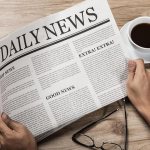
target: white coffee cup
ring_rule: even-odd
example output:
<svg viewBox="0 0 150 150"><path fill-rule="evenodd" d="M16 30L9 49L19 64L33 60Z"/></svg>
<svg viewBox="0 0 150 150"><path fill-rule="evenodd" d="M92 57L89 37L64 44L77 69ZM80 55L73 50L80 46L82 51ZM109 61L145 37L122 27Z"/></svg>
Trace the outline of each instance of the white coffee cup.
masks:
<svg viewBox="0 0 150 150"><path fill-rule="evenodd" d="M131 21L128 27L128 33L127 31L128 35L128 38L130 42L134 48L134 49L144 53L150 53L150 48L145 48L138 45L133 41L131 37L131 33L134 27L140 24L146 23L150 24L150 17L146 16L142 16L144 17L139 17Z"/></svg>

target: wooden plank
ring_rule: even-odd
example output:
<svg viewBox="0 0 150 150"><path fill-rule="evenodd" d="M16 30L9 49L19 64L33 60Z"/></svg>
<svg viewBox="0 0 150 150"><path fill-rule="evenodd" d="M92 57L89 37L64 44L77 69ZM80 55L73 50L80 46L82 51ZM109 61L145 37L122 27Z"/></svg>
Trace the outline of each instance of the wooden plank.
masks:
<svg viewBox="0 0 150 150"><path fill-rule="evenodd" d="M74 5L83 0L14 0L8 1L4 0L0 0L0 17L1 21L0 26L0 38L18 29L19 28L40 18L69 7ZM111 110L116 107L117 103L111 105L88 115L61 130L48 138L39 144L39 150L82 150L86 149L72 142L71 138L72 134L88 122L102 116L103 113ZM113 13L119 28L123 26L127 22L139 16L150 15L150 0L108 0ZM127 109L128 111L129 135L129 150L149 150L150 144L150 132L149 128L137 113L135 109L129 104L128 105ZM119 142L123 144L123 139L122 139L124 132L123 126L124 122L122 119L122 111L119 112L111 119L115 119L111 123L107 123L103 125L99 124L90 130L89 134L95 138L98 144L103 141L105 136L114 139L118 139L118 143ZM103 131L111 131L109 133Z"/></svg>

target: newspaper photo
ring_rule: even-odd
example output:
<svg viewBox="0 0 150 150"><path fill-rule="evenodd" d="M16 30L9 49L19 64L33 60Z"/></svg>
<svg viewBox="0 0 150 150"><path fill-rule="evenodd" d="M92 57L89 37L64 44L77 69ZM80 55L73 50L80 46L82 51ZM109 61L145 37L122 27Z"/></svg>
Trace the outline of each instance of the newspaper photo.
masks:
<svg viewBox="0 0 150 150"><path fill-rule="evenodd" d="M8 114L13 119L22 123L27 126L34 136L41 140L43 138L54 132L69 123L87 114L116 101L126 96L126 89L125 84L127 76L127 61L124 55L123 47L119 31L108 4L106 0L86 0L68 9L46 17L34 22L19 30L5 37L0 40L0 111Z"/></svg>

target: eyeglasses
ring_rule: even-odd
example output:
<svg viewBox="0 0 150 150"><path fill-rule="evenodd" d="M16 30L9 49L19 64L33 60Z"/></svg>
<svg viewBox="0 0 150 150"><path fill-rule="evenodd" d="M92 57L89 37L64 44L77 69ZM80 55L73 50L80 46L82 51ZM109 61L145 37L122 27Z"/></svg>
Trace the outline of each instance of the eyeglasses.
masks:
<svg viewBox="0 0 150 150"><path fill-rule="evenodd" d="M110 116L119 110L119 108L116 109L106 115L105 116L90 123L81 129L72 136L72 140L76 143L82 146L93 149L98 150L98 149L101 150L127 150L128 144L128 132L127 119L126 104L125 99L122 99L123 101L124 114L125 120L125 134L124 149L118 144L110 142L102 142L104 143L100 146L96 146L95 141L93 138L88 135L84 134L87 131L91 128L98 123L99 123L105 120Z"/></svg>

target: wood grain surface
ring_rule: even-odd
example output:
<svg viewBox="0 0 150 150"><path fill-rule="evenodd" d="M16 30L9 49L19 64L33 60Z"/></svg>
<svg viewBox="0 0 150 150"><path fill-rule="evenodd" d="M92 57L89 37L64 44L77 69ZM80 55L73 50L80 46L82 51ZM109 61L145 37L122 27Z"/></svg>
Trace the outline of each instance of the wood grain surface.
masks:
<svg viewBox="0 0 150 150"><path fill-rule="evenodd" d="M21 27L22 27L40 18L59 11L74 5L82 0L7 0L9 1L4 0L0 0L0 37L7 35ZM86 149L72 142L71 138L72 134L82 127L84 125L92 120L102 116L105 113L110 111L114 108L119 107L118 103L114 103L104 108L90 114L84 117L54 134L49 137L40 143L38 145L39 150L86 150ZM127 22L137 17L142 16L146 16L144 15L150 16L150 0L109 0L109 3L119 28L123 26ZM138 114L129 102L127 105L128 118L129 134L129 150L150 150L150 129ZM121 108L120 110L106 121L106 122L98 124L90 130L88 134L94 137L95 140L98 145L104 141L108 139L113 141L114 140L119 143L123 146L124 136L124 120L123 111Z"/></svg>

